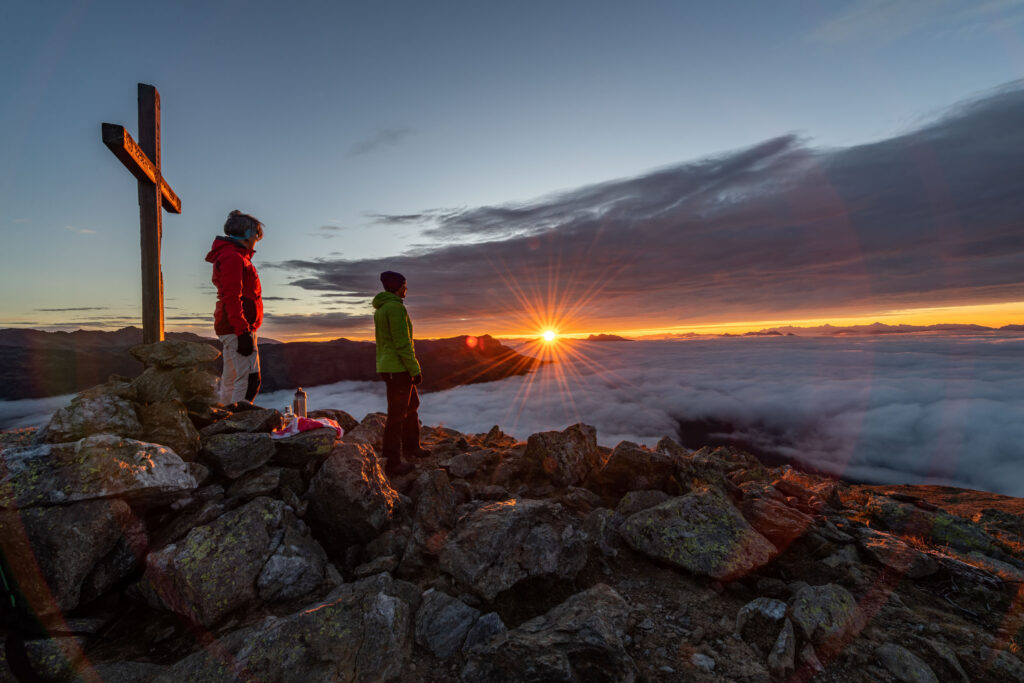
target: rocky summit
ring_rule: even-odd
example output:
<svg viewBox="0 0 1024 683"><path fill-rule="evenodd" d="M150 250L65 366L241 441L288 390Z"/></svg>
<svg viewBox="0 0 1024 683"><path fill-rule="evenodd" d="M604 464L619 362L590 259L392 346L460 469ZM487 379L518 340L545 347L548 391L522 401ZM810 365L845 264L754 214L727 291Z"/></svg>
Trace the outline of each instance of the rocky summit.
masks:
<svg viewBox="0 0 1024 683"><path fill-rule="evenodd" d="M269 434L285 422L277 411L244 404L216 405L210 349L179 341L136 350L147 370L134 380L114 378L79 395L43 429L3 434L0 479L0 540L12 577L40 623L24 632L29 662L45 681L258 681L1024 681L1024 501L989 494L937 487L854 485L785 467L767 467L751 455L728 447L687 450L666 436L654 449L625 441L610 449L597 444L595 429L582 423L516 440L495 427L485 434L462 434L444 427L422 426L421 441L428 452L404 478L388 479L380 452L383 415L371 414L358 421L338 406L314 414L339 421L346 435L325 428L278 440ZM16 680L3 664L0 681Z"/></svg>

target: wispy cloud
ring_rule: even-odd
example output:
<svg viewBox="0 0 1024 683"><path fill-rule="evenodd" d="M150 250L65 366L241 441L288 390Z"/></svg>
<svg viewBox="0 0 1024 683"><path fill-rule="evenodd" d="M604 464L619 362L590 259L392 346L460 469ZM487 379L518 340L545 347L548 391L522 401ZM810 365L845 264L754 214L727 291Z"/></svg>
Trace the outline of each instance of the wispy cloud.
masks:
<svg viewBox="0 0 1024 683"><path fill-rule="evenodd" d="M964 2L960 0L858 0L815 28L808 37L813 41L828 44L840 44L854 42L890 42L921 31L933 31L936 37L948 37L964 33L979 33L985 31L999 31L1014 26L1024 20L1024 3L1020 0L993 0L989 2Z"/></svg>
<svg viewBox="0 0 1024 683"><path fill-rule="evenodd" d="M90 311L109 310L109 307L74 307L70 308L43 308L33 309L37 312L67 312Z"/></svg>
<svg viewBox="0 0 1024 683"><path fill-rule="evenodd" d="M348 312L331 312L327 313L305 314L267 314L264 319L267 330L306 330L319 329L355 331L369 331L373 329L373 320L371 314L352 314Z"/></svg>
<svg viewBox="0 0 1024 683"><path fill-rule="evenodd" d="M312 237L318 237L324 239L333 239L340 236L343 232L347 230L347 227L331 224L321 226L313 231L306 234Z"/></svg>
<svg viewBox="0 0 1024 683"><path fill-rule="evenodd" d="M355 143L350 147L346 156L351 157L363 155L382 149L393 147L397 145L414 133L413 129L406 127L391 127L380 129L364 139Z"/></svg>
<svg viewBox="0 0 1024 683"><path fill-rule="evenodd" d="M815 317L927 306L998 302L1024 299L1024 232L1024 155L1006 152L1024 148L1024 89L1015 84L983 99L956 106L946 116L911 133L877 143L844 149L816 150L795 137L784 136L747 149L630 178L582 188L522 204L473 208L456 212L428 211L416 215L433 216L427 233L441 243L389 258L295 260L274 264L295 274L293 285L318 293L340 292L368 298L379 291L378 273L396 269L410 278L409 302L419 329L450 329L464 318L473 320L473 333L508 330L510 310L547 302L574 315L584 329L664 326L716 320Z"/></svg>
<svg viewBox="0 0 1024 683"><path fill-rule="evenodd" d="M212 314L195 313L190 315L184 315L166 316L164 320L171 321L197 321L210 322L212 319Z"/></svg>
<svg viewBox="0 0 1024 683"><path fill-rule="evenodd" d="M88 235L92 235L96 234L96 231L91 229L79 228L75 226L71 225L67 225L63 227L69 231L79 234Z"/></svg>

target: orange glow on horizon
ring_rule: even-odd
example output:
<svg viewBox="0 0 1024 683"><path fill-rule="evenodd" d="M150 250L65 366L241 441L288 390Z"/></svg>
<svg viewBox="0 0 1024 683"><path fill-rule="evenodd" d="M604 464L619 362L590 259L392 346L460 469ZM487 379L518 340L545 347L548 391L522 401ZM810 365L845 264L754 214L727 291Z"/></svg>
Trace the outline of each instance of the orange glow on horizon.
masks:
<svg viewBox="0 0 1024 683"><path fill-rule="evenodd" d="M838 327L880 323L891 325L973 324L995 328L1011 324L1024 324L1024 302L1001 303L891 310L872 313L800 318L748 318L744 320L724 320L684 325L662 325L636 326L634 321L616 321L603 326L567 318L559 321L552 313L542 314L536 306L530 316L510 312L500 328L487 330L476 329L471 338L487 334L499 339L536 338L538 328L555 334L557 339L585 338L591 334L613 334L626 337L667 336L690 333L702 335L741 334L777 327L815 327L827 325ZM267 330L263 335L289 342L318 342L344 338L356 341L374 341L372 335L339 332L289 333ZM426 334L418 334L418 338L437 338L467 335L466 328L432 326L428 320L416 320L417 325Z"/></svg>

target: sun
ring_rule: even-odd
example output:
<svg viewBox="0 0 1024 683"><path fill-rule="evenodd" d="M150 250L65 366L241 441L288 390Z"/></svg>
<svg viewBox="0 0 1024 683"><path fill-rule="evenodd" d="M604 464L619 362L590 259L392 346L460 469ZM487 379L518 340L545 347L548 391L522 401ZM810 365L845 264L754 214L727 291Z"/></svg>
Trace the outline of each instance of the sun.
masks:
<svg viewBox="0 0 1024 683"><path fill-rule="evenodd" d="M542 337L545 342L552 342L556 339L557 335L555 331L551 330L547 330L543 332Z"/></svg>

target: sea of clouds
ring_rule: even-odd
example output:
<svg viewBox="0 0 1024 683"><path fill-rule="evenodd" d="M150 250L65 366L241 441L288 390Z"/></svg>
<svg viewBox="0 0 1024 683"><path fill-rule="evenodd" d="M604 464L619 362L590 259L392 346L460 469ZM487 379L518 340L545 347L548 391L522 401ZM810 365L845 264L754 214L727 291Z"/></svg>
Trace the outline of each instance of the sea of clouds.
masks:
<svg viewBox="0 0 1024 683"><path fill-rule="evenodd" d="M651 445L664 435L678 437L680 421L710 420L728 426L731 434L763 451L794 458L835 474L869 482L946 484L1024 497L1024 338L991 334L966 336L910 336L871 338L722 338L681 341L608 342L559 342L572 351L530 375L423 395L420 415L425 424L446 426L468 433L486 432L493 424L523 440L536 431L558 429L580 421L596 426L600 443L611 446L624 439ZM310 408L341 408L359 419L368 412L385 411L383 384L371 382L345 382L308 388ZM70 397L0 402L0 427L39 425ZM282 408L291 401L291 390L260 395L259 405Z"/></svg>

